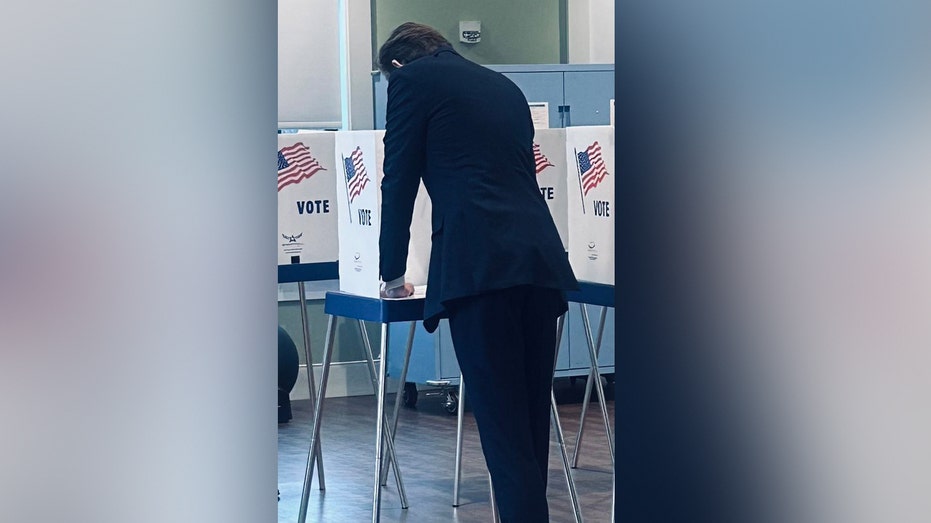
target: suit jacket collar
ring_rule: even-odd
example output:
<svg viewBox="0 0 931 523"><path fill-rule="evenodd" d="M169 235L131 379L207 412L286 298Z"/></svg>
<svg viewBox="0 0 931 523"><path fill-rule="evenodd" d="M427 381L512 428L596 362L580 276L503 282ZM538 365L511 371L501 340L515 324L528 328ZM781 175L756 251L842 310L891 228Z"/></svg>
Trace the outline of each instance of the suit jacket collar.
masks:
<svg viewBox="0 0 931 523"><path fill-rule="evenodd" d="M445 45L436 49L436 50L433 54L434 57L438 57L441 53L448 52L461 57L461 55L456 51L455 51L451 45Z"/></svg>

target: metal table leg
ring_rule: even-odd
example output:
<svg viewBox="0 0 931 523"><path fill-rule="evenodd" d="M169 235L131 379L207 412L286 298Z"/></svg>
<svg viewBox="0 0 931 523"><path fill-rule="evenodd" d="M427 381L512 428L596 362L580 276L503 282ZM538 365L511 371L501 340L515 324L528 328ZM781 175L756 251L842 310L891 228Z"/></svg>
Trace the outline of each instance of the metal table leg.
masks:
<svg viewBox="0 0 931 523"><path fill-rule="evenodd" d="M310 487L313 475L315 461L314 456L320 445L319 441L323 404L328 378L333 349L333 343L335 335L335 316L329 316L323 358L322 374L318 392L315 399L316 405L314 410L315 414L312 423L310 444L300 507L298 523L304 523L306 519Z"/></svg>
<svg viewBox="0 0 931 523"><path fill-rule="evenodd" d="M584 423L591 395L593 385L597 385L598 395L604 421L611 451L612 464L614 463L613 436L610 430L610 423L607 411L607 407L597 363L600 350L602 343L607 311L607 307L602 307L600 315L596 338L592 347L590 325L586 308L584 304L580 304L582 312L583 326L589 348L590 362L590 371L583 397L579 426L574 449L572 463L573 468L577 468L580 448L584 432Z"/></svg>
<svg viewBox="0 0 931 523"><path fill-rule="evenodd" d="M410 361L413 341L416 328L416 321L412 321L410 324L407 341L405 348L405 354L399 381L398 391L395 397L394 410L391 420L391 428L390 432L393 438L396 433L400 409L403 398L403 393ZM383 487L387 484L388 469L392 466L393 455L389 455L386 465L381 474L381 483ZM374 370L374 363L372 367Z"/></svg>
<svg viewBox="0 0 931 523"><path fill-rule="evenodd" d="M500 523L500 516L495 497L495 493L492 478L489 471L488 478L489 482L490 500L493 518L493 523Z"/></svg>
<svg viewBox="0 0 931 523"><path fill-rule="evenodd" d="M384 403L386 387L387 354L389 342L389 323L382 323L380 363L379 367L377 393L376 435L374 480L373 507L372 522L380 523L381 493L380 479L383 462L383 450L385 438L385 422ZM395 466L395 472L399 468Z"/></svg>
<svg viewBox="0 0 931 523"><path fill-rule="evenodd" d="M558 445L563 463L563 467L566 478L576 523L582 523L581 511L574 479L571 474L570 463L557 408L555 394L551 392L551 401L552 421L556 435Z"/></svg>
<svg viewBox="0 0 931 523"><path fill-rule="evenodd" d="M551 388L551 421L554 427L555 433L563 464L563 467L566 478L576 523L582 523L582 517L575 483L571 473L571 469L562 429L556 401L555 394ZM565 313L558 318L557 327L556 349L553 360L557 359L561 342L565 319Z"/></svg>
<svg viewBox="0 0 931 523"><path fill-rule="evenodd" d="M562 336L564 329L566 315L564 312L557 320L557 328L556 349L554 357L554 368L555 366L555 362L558 358L559 350L561 346Z"/></svg>
<svg viewBox="0 0 931 523"><path fill-rule="evenodd" d="M302 327L305 352L305 358L307 369L307 379L310 405L315 405L316 388L314 382L312 359L311 342L306 300L305 283L302 281L298 283ZM318 444L314 455L316 460L318 481L318 486L320 490L325 490L325 485L324 470L322 458L322 446ZM315 418L315 410L311 410L311 419Z"/></svg>
<svg viewBox="0 0 931 523"><path fill-rule="evenodd" d="M611 514L611 521L616 521L615 517L616 497L616 474L612 473L612 491Z"/></svg>
<svg viewBox="0 0 931 523"><path fill-rule="evenodd" d="M597 347L592 337L592 330L587 309L584 304L580 304L583 325L591 363L591 373L587 385L587 393L583 400L583 417L587 407L589 396L588 385L593 384L598 397L599 404L601 411L612 464L613 467L615 461L613 432L610 425L608 410L600 375L598 371L598 351L602 337L606 312L606 307L602 307L599 329ZM582 427L584 426L584 416L580 421L580 437L577 438L573 466L577 465L578 452L581 440Z"/></svg>
<svg viewBox="0 0 931 523"><path fill-rule="evenodd" d="M372 383L377 396L379 389L379 383L374 362L374 357L363 320L357 320L358 325L364 348L366 353L368 366ZM388 464L392 458L396 464L397 462L395 451L393 432L391 426L387 421L387 417L382 410L381 416L384 417L387 448L387 459L382 468L386 473ZM400 468L397 466L393 467L394 472L402 508L408 508L408 504L406 494L401 477ZM381 354L381 361L384 362L387 353L383 351ZM378 484L382 485L381 476L381 471L379 471L378 480Z"/></svg>
<svg viewBox="0 0 931 523"><path fill-rule="evenodd" d="M458 401L457 432L456 452L454 478L454 490L453 507L459 507L462 468L463 436L463 425L465 405L465 393L464 378L460 372L459 396Z"/></svg>

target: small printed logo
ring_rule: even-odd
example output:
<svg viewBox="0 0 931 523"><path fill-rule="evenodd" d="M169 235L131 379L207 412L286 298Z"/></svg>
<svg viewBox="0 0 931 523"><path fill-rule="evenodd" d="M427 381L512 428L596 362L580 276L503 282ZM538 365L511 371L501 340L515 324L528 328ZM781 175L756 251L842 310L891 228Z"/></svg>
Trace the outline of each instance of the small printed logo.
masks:
<svg viewBox="0 0 931 523"><path fill-rule="evenodd" d="M480 31L470 30L465 30L461 32L462 36L461 41L472 43L476 43L480 41L481 34Z"/></svg>
<svg viewBox="0 0 931 523"><path fill-rule="evenodd" d="M591 261L598 260L598 252L595 247L596 247L596 242L592 241L588 243L588 253L587 258Z"/></svg>
<svg viewBox="0 0 931 523"><path fill-rule="evenodd" d="M303 231L295 234L288 234L282 233L281 236L283 240L281 244L282 251L293 258L302 254L304 243L300 241L303 235Z"/></svg>
<svg viewBox="0 0 931 523"><path fill-rule="evenodd" d="M363 269L363 264L361 258L361 253L359 252L355 252L353 256L354 270L357 272L361 272Z"/></svg>

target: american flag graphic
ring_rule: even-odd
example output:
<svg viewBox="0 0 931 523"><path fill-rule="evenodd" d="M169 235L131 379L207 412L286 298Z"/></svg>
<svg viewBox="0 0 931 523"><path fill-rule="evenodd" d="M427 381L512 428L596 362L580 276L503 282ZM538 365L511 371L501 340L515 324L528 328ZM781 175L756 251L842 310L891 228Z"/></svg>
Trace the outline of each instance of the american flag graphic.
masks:
<svg viewBox="0 0 931 523"><path fill-rule="evenodd" d="M365 187L369 181L363 162L361 147L357 147L348 158L343 159L345 167L347 186L349 197L349 201L351 204L355 197L359 195Z"/></svg>
<svg viewBox="0 0 931 523"><path fill-rule="evenodd" d="M590 190L598 186L603 179L609 175L602 156L602 151L599 143L596 141L584 151L577 153L581 175L581 183L583 195L587 195Z"/></svg>
<svg viewBox="0 0 931 523"><path fill-rule="evenodd" d="M545 168L550 166L554 166L542 152L539 143L533 143L533 149L535 164L536 174L540 174Z"/></svg>
<svg viewBox="0 0 931 523"><path fill-rule="evenodd" d="M299 183L304 180L309 178L314 174L320 171L325 170L311 154L308 147L300 142L291 146L285 147L278 151L278 189L279 193L286 186Z"/></svg>

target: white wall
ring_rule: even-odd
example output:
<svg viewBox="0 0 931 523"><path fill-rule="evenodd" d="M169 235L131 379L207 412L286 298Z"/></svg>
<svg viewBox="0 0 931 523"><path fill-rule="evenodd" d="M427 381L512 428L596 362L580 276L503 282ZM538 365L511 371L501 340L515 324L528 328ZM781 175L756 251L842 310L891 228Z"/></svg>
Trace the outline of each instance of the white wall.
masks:
<svg viewBox="0 0 931 523"><path fill-rule="evenodd" d="M408 20L431 25L447 38L463 57L480 64L546 64L559 63L560 57L559 21L560 0L373 0L377 24L375 35L377 46L383 44L395 27ZM476 20L482 22L482 41L477 44L460 44L458 35L459 21Z"/></svg>
<svg viewBox="0 0 931 523"><path fill-rule="evenodd" d="M601 64L614 63L614 18L615 14L614 0L567 0L567 32L569 63L597 63Z"/></svg>
<svg viewBox="0 0 931 523"><path fill-rule="evenodd" d="M591 18L590 63L614 63L614 56L615 34L614 28L615 22L615 0L591 0L590 14Z"/></svg>
<svg viewBox="0 0 931 523"><path fill-rule="evenodd" d="M374 129L374 104L371 72L373 68L372 43L371 38L372 31L371 6L370 0L344 0L346 9L345 13L346 33L348 51L349 79L348 83L349 97L349 129L358 130Z"/></svg>
<svg viewBox="0 0 931 523"><path fill-rule="evenodd" d="M314 128L338 126L340 122L339 43L338 27L333 24L314 24L317 19L333 20L338 16L338 5L331 0L281 0L278 5L278 117L279 127L287 128L300 127Z"/></svg>

